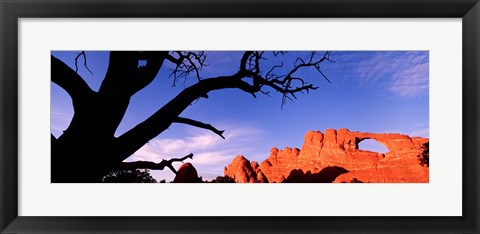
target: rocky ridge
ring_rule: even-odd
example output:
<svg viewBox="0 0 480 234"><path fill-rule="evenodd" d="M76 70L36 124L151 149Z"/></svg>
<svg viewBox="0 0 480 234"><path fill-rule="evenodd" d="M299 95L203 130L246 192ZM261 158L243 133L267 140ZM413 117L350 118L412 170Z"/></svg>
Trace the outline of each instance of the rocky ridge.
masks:
<svg viewBox="0 0 480 234"><path fill-rule="evenodd" d="M269 157L259 164L255 161L251 162L242 156L237 156L224 170L224 175L231 178L238 183L261 183L272 182L276 183L287 182L332 182L336 183L347 182L392 183L429 183L428 147L429 139L398 134L379 134L363 132L352 132L347 129L343 128L338 130L328 129L323 133L319 131L308 131L304 138L304 143L301 149L288 147L282 150L273 147ZM365 139L373 139L384 145L389 150L386 154L358 149L358 144Z"/></svg>

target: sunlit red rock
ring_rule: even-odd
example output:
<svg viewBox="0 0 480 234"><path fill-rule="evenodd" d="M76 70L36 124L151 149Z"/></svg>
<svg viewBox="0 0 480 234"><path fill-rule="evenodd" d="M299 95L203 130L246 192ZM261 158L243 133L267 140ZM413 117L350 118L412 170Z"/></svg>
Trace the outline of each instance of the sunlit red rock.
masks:
<svg viewBox="0 0 480 234"><path fill-rule="evenodd" d="M193 183L200 182L197 171L196 170L191 163L184 163L178 170L177 174L174 179L173 182L176 183Z"/></svg>
<svg viewBox="0 0 480 234"><path fill-rule="evenodd" d="M283 150L272 148L270 156L259 165L255 162L251 164L243 156L235 158L225 171L225 175L232 177L238 182L278 182L350 182L355 181L379 183L425 183L429 181L429 169L426 163L421 163L421 158L427 157L428 164L428 150L424 145L429 143L429 138L414 137L398 134L378 134L363 132L352 132L343 128L338 130L328 129L323 133L316 131L307 132L304 138L304 143L301 150L287 147ZM365 139L373 139L384 145L389 150L386 154L362 150L358 149L358 144ZM260 180L258 175L262 175L262 179Z"/></svg>
<svg viewBox="0 0 480 234"><path fill-rule="evenodd" d="M235 180L235 182L240 183L257 182L257 176L250 163L245 157L241 156L236 156L233 160L224 170L224 175L229 177Z"/></svg>

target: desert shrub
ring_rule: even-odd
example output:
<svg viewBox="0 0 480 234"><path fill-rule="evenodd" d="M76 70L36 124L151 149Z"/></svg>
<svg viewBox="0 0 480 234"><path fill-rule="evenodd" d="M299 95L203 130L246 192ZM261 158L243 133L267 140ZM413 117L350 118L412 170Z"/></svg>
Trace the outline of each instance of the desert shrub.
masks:
<svg viewBox="0 0 480 234"><path fill-rule="evenodd" d="M429 142L426 142L426 143L422 145L422 154L417 156L420 162L420 165L425 167L429 167Z"/></svg>
<svg viewBox="0 0 480 234"><path fill-rule="evenodd" d="M364 182L357 179L358 178L354 178L349 182L352 183L364 183Z"/></svg>
<svg viewBox="0 0 480 234"><path fill-rule="evenodd" d="M212 183L235 183L234 179L230 178L232 177L226 176L218 176L218 177L211 181L209 182Z"/></svg>
<svg viewBox="0 0 480 234"><path fill-rule="evenodd" d="M118 171L113 171L103 177L102 182L107 183L157 183L157 182L150 174L148 169L136 169L138 170Z"/></svg>

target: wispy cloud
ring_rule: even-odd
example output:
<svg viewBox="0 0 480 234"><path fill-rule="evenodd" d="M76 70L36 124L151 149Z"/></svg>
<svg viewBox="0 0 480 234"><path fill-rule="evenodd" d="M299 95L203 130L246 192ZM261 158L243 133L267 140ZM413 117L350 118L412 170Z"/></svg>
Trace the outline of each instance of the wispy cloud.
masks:
<svg viewBox="0 0 480 234"><path fill-rule="evenodd" d="M424 137L428 138L429 136L429 128L428 126L423 128L418 128L418 126L415 128L411 128L408 130L400 130L398 129L388 130L380 132L381 133L396 133L403 134L407 135L411 137Z"/></svg>
<svg viewBox="0 0 480 234"><path fill-rule="evenodd" d="M159 162L163 159L168 159L177 157L181 157L190 153L194 154L193 160L189 160L196 168L200 176L211 179L209 177L222 175L223 167L227 165L234 157L240 154L248 154L257 151L255 145L259 142L261 142L262 130L253 128L234 126L227 128L233 130L225 133L225 140L213 133L202 131L203 132L196 131L192 132L187 136L183 138L154 138L125 161L146 161ZM151 173L154 175L166 176L167 180L173 179L173 172L169 177L164 173ZM175 166L178 167L182 164L180 163Z"/></svg>
<svg viewBox="0 0 480 234"><path fill-rule="evenodd" d="M204 133L204 134L186 137L185 139L170 138L164 139L159 139L157 138L152 140L139 150L130 157L131 159L134 158L137 160L151 161L158 162L164 159L175 157L180 157L190 153L195 152L207 150L210 148L218 146L223 139L214 134Z"/></svg>
<svg viewBox="0 0 480 234"><path fill-rule="evenodd" d="M235 152L239 149L235 150L229 149L230 150L204 152L196 154L192 161L195 165L216 165L220 163L224 166L232 159L232 156L236 156Z"/></svg>
<svg viewBox="0 0 480 234"><path fill-rule="evenodd" d="M428 137L429 137L429 128L425 128L421 129L415 130L411 132L410 136Z"/></svg>
<svg viewBox="0 0 480 234"><path fill-rule="evenodd" d="M390 87L391 91L401 96L410 97L419 95L424 94L428 94L429 86L429 62L428 53L424 53L419 55L409 55L409 54L399 57L397 60L398 65L394 67L395 71L392 75L393 82Z"/></svg>
<svg viewBox="0 0 480 234"><path fill-rule="evenodd" d="M51 133L55 135L56 137L60 136L70 123L73 116L73 109L71 113L67 110L65 110L61 111L58 107L52 105L50 115Z"/></svg>
<svg viewBox="0 0 480 234"><path fill-rule="evenodd" d="M428 138L429 136L430 129L429 127L429 123L427 122L422 122L414 125L413 130L408 134L411 136L425 137Z"/></svg>
<svg viewBox="0 0 480 234"><path fill-rule="evenodd" d="M383 51L381 52L363 52L343 54L341 52L336 59L342 63L348 76L355 77L360 83L365 85L380 84L384 86L395 95L408 98L428 94L429 86L429 51L397 51L387 52Z"/></svg>

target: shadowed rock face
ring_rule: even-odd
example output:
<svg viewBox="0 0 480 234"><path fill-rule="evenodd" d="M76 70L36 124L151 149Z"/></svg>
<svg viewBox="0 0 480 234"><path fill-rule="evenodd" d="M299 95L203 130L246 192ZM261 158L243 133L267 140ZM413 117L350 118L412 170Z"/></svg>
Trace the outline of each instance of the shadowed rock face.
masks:
<svg viewBox="0 0 480 234"><path fill-rule="evenodd" d="M329 167L331 166L323 168L320 172L313 174L309 171L305 173L300 169L296 169L292 170L287 178L282 182L285 183L331 183L340 175L348 172L349 171L345 169L340 167Z"/></svg>
<svg viewBox="0 0 480 234"><path fill-rule="evenodd" d="M345 182L358 181L374 183L427 183L429 179L429 171L428 164L425 164L425 154L428 158L428 145L429 139L398 134L378 134L362 132L351 132L346 129L328 129L323 133L316 131L309 131L304 138L304 143L301 150L294 148L287 148L280 150L273 148L269 157L259 165L255 162L251 163L242 156L235 158L229 166L225 168L225 174L239 182L288 182L289 175L291 180L307 182ZM358 149L358 143L366 139L374 139L390 150L386 154L362 150ZM337 172L332 181L332 173L328 173L328 179L325 173L320 173L327 168L336 168ZM302 179L302 174L309 178Z"/></svg>
<svg viewBox="0 0 480 234"><path fill-rule="evenodd" d="M177 174L175 177L173 181L173 183L196 183L201 182L201 181L198 176L198 174L196 170L191 163L184 163L178 170Z"/></svg>

